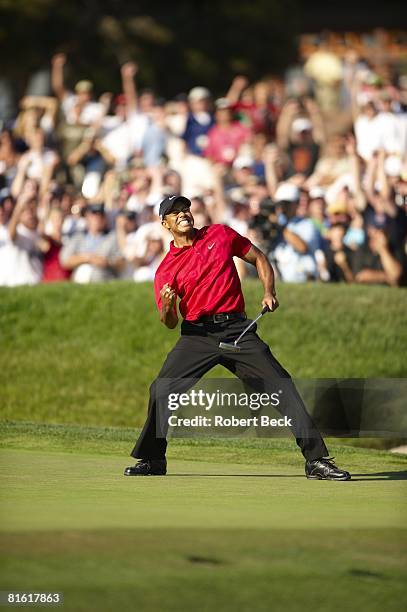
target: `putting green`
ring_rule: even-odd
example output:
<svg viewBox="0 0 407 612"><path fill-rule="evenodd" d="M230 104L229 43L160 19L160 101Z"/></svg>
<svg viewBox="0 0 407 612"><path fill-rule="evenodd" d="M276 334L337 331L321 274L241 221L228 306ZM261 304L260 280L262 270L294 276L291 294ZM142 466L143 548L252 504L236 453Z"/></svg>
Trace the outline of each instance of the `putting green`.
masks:
<svg viewBox="0 0 407 612"><path fill-rule="evenodd" d="M121 442L117 451L106 453L103 437L82 450L68 448L69 438L58 442L45 435L34 444L32 435L25 440L20 430L19 438L6 444L0 455L3 475L1 512L3 567L0 589L64 591L64 610L161 610L259 610L294 611L307 609L326 612L343 610L398 611L405 596L406 514L404 510L407 460L383 452L338 447L344 465L353 472L353 481L344 483L308 481L303 477L303 464L291 441L264 442L265 454L260 460L257 453L263 441L256 441L257 448L246 448L236 440L223 446L219 440L211 448L202 444L173 441L167 477L127 478L121 475L128 462Z"/></svg>

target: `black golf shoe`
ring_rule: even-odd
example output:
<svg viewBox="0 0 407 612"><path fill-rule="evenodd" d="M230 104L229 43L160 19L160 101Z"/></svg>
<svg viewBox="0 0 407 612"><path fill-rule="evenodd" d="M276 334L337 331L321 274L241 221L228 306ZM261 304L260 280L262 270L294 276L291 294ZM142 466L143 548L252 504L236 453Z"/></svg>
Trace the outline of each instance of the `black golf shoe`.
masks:
<svg viewBox="0 0 407 612"><path fill-rule="evenodd" d="M165 475L166 473L167 464L166 459L161 460L151 459L140 459L134 466L130 466L124 469L124 476L138 476L161 475Z"/></svg>
<svg viewBox="0 0 407 612"><path fill-rule="evenodd" d="M334 463L334 458L330 458L321 458L311 461L306 461L305 466L305 474L308 479L329 480L346 481L351 479L350 473L337 467Z"/></svg>

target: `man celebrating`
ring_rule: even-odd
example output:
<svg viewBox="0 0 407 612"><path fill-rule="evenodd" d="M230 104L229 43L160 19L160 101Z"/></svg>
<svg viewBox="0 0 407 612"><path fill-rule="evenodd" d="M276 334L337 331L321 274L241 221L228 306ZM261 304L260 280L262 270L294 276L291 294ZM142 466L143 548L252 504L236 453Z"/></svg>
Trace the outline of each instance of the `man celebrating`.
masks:
<svg viewBox="0 0 407 612"><path fill-rule="evenodd" d="M186 197L173 195L165 198L160 205L160 216L162 224L173 236L169 251L157 270L155 278L155 294L161 322L171 329L176 328L178 321L175 299L180 298L179 309L182 316L181 337L167 358L156 380L151 386L147 421L131 455L139 460L136 465L126 468L124 473L128 476L165 475L167 466L165 457L167 442L164 436L157 435L160 383L165 379L176 380L180 391L184 392L191 387L191 380L196 381L217 364L223 365L243 380L260 380L263 391L275 390L277 384L284 382L285 403L279 406L280 412L291 419L293 434L306 460L305 471L307 478L331 480L350 480L350 474L338 468L328 456L328 451L289 375L274 357L269 348L257 335L255 326L241 339L239 352L225 352L219 346L219 342L229 342L237 338L247 325L244 300L233 257L238 257L255 266L264 288L263 306L273 311L279 306L275 291L273 270L266 256L247 239L225 225L212 225L196 230L190 209L191 203Z"/></svg>

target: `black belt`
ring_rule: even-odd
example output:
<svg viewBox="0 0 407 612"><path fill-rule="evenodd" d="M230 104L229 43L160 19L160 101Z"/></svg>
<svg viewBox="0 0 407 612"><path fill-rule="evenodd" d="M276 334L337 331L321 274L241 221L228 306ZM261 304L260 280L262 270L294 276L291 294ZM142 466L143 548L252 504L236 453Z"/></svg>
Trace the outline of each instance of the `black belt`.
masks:
<svg viewBox="0 0 407 612"><path fill-rule="evenodd" d="M223 323L227 321L240 320L246 320L246 315L243 311L239 313L219 313L212 315L206 315L199 318L197 322L210 323Z"/></svg>

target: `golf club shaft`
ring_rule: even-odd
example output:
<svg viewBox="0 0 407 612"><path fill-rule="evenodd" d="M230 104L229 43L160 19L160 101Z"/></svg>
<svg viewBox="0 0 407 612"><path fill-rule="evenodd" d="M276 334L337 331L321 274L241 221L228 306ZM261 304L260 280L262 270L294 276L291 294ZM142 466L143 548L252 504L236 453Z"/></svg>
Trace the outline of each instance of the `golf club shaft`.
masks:
<svg viewBox="0 0 407 612"><path fill-rule="evenodd" d="M265 306L257 317L248 325L234 342L236 346L239 341L252 326L267 312L269 312L270 309L266 306Z"/></svg>

